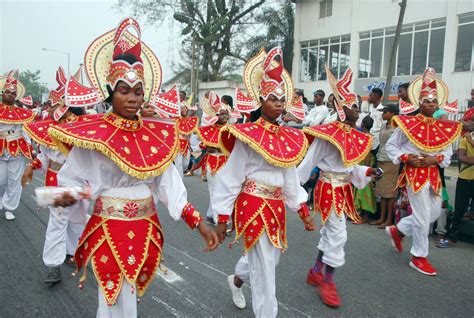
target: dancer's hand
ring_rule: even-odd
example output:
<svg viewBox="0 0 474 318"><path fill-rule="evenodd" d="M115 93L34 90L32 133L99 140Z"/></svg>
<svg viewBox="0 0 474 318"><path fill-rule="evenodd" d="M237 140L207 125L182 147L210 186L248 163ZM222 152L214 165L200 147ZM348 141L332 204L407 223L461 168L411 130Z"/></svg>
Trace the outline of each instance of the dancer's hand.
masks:
<svg viewBox="0 0 474 318"><path fill-rule="evenodd" d="M227 224L223 223L219 223L216 227L216 231L218 236L219 242L220 243L224 243L224 242L226 238L227 228Z"/></svg>
<svg viewBox="0 0 474 318"><path fill-rule="evenodd" d="M150 103L146 103L143 107L140 112L143 117L153 117L155 113L153 108L148 104Z"/></svg>
<svg viewBox="0 0 474 318"><path fill-rule="evenodd" d="M311 216L307 216L303 218L302 217L303 224L304 222L304 227L306 231L312 231L316 230L316 227L313 222L313 218Z"/></svg>
<svg viewBox="0 0 474 318"><path fill-rule="evenodd" d="M69 192L64 192L62 195L55 199L54 203L52 204L56 207L67 207L72 205L76 203L77 201L77 199Z"/></svg>
<svg viewBox="0 0 474 318"><path fill-rule="evenodd" d="M28 165L25 169L24 173L21 180L22 187L25 187L28 183L32 181L33 173L33 167L30 165Z"/></svg>
<svg viewBox="0 0 474 318"><path fill-rule="evenodd" d="M206 251L211 251L215 249L216 249L219 244L219 241L217 233L213 230L208 227L204 222L200 222L198 226L199 233L200 233L203 238L207 243L207 247L203 250Z"/></svg>
<svg viewBox="0 0 474 318"><path fill-rule="evenodd" d="M438 162L437 158L433 156L423 155L421 156L424 158L420 159L420 166L425 167L436 165L438 164Z"/></svg>
<svg viewBox="0 0 474 318"><path fill-rule="evenodd" d="M409 154L408 156L407 163L411 166L416 167L420 167L420 157L417 155L413 154Z"/></svg>

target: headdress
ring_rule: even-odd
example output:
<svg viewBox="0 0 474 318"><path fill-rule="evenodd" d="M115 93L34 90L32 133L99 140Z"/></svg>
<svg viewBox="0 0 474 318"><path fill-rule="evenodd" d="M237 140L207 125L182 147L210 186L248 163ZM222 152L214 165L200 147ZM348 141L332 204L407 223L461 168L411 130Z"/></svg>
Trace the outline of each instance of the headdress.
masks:
<svg viewBox="0 0 474 318"><path fill-rule="evenodd" d="M240 89L236 87L235 92L235 109L240 112L247 113L249 113L258 109L259 105L256 101L256 100L252 98L245 95Z"/></svg>
<svg viewBox="0 0 474 318"><path fill-rule="evenodd" d="M438 107L449 113L456 114L458 111L458 105L457 100L451 103L448 102L449 91L444 81L438 78L435 71L432 67L428 67L424 72L424 73L411 82L407 90L410 99L412 104L405 102L400 102L400 111L404 114L410 113L418 109L423 100L428 100L430 101L437 100Z"/></svg>
<svg viewBox="0 0 474 318"><path fill-rule="evenodd" d="M203 103L201 105L202 110L205 114L203 119L210 124L215 124L218 120L218 116L221 110L226 110L231 117L232 113L232 110L229 105L222 103L219 96L215 92L211 91L209 93L209 97L204 99Z"/></svg>
<svg viewBox="0 0 474 318"><path fill-rule="evenodd" d="M351 92L348 86L352 83L353 73L351 69L347 68L342 78L338 82L329 67L326 64L326 71L328 80L334 95L335 101L335 107L339 117L341 121L344 121L346 118L344 111L342 107L351 108L355 104L357 104L357 95Z"/></svg>
<svg viewBox="0 0 474 318"><path fill-rule="evenodd" d="M16 100L20 100L25 94L25 88L23 84L17 79L18 75L18 70L12 70L7 73L8 74L0 75L0 91L8 90L16 93Z"/></svg>
<svg viewBox="0 0 474 318"><path fill-rule="evenodd" d="M250 97L255 101L256 105L254 110L258 109L260 97L266 100L271 94L280 99L285 96L286 101L285 110L294 115L295 110L292 104L294 93L293 83L290 74L283 68L283 56L281 48L277 47L267 52L262 48L259 53L248 60L244 68L243 80ZM249 108L253 106L249 101L245 101L245 96L237 91L236 98L238 107L247 104L245 108ZM275 60L277 56L281 57L279 61Z"/></svg>
<svg viewBox="0 0 474 318"><path fill-rule="evenodd" d="M34 105L33 104L33 100L31 95L29 96L27 96L20 99L20 102L25 105L30 106Z"/></svg>
<svg viewBox="0 0 474 318"><path fill-rule="evenodd" d="M54 107L58 105L60 107L64 106L64 99L65 87L67 82L67 78L62 67L60 66L59 66L56 72L56 81L58 85L59 86L55 89L49 92L48 99L48 100L51 104L51 107Z"/></svg>
<svg viewBox="0 0 474 318"><path fill-rule="evenodd" d="M145 95L145 100L149 100L158 93L161 83L161 66L157 58L148 46L145 45L141 40L140 26L136 20L132 18L127 18L122 20L118 27L100 36L92 42L86 52L84 62L86 73L91 83L98 91L102 99L106 99L109 94L107 90L108 85L113 91L118 81L122 81L131 86L142 83ZM123 55L133 56L137 62L131 63L122 59ZM135 29L137 36L131 34L128 29Z"/></svg>
<svg viewBox="0 0 474 318"><path fill-rule="evenodd" d="M178 89L177 84L174 84L172 88L168 91L163 93L156 94L152 99L149 104L155 109L155 112L163 118L172 117L179 117L181 113L180 111L181 103Z"/></svg>

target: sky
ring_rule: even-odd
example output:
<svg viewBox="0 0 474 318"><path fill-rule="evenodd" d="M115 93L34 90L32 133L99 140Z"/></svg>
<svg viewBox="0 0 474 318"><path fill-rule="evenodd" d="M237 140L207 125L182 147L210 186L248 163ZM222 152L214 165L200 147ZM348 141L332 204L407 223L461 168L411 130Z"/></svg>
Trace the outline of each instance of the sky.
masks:
<svg viewBox="0 0 474 318"><path fill-rule="evenodd" d="M128 12L121 12L114 7L116 0L27 0L0 0L0 75L11 69L28 70L40 70L41 74L40 82L45 83L51 89L56 87L55 74L57 67L61 64L67 73L67 55L44 51L42 48L70 53L70 73L74 74L83 60L85 51L91 42L100 35L115 28L122 19L128 16ZM181 26L170 18L159 26L144 25L140 23L142 31L142 39L153 51L157 55L163 70L163 81L172 76L171 63L175 57L179 55Z"/></svg>

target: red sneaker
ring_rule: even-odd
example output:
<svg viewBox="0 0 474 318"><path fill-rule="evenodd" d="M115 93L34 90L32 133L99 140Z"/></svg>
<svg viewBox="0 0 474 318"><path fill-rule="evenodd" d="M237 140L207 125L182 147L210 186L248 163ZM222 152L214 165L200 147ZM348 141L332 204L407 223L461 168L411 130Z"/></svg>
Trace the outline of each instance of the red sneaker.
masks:
<svg viewBox="0 0 474 318"><path fill-rule="evenodd" d="M322 283L319 287L319 291L321 299L322 299L323 303L330 307L335 308L340 307L341 303L336 287L337 286L333 283L322 282Z"/></svg>
<svg viewBox="0 0 474 318"><path fill-rule="evenodd" d="M410 266L411 267L423 274L430 276L435 276L437 273L436 269L428 262L427 258L421 257L412 257L412 259L409 264Z"/></svg>
<svg viewBox="0 0 474 318"><path fill-rule="evenodd" d="M306 280L307 284L312 285L317 287L321 285L323 283L324 279L322 272L314 273L314 271L312 267L308 272Z"/></svg>
<svg viewBox="0 0 474 318"><path fill-rule="evenodd" d="M399 236L397 227L393 225L394 226L385 227L386 234L390 236L392 245L395 249L398 252L402 252L403 248L402 241L402 237Z"/></svg>

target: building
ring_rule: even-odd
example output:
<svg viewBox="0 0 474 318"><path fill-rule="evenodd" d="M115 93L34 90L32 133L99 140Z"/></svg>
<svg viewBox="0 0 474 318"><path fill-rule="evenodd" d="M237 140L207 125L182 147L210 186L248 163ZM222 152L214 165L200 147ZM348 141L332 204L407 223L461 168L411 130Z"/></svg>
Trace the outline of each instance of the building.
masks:
<svg viewBox="0 0 474 318"><path fill-rule="evenodd" d="M354 89L359 95L366 97L371 88L378 87L384 89L392 46L400 9L399 0L296 0L295 45L295 57L293 63L293 78L297 88L304 89L307 96L317 89L330 90L323 65L328 62L334 74L340 77L349 66L354 72ZM410 81L423 72L427 66L432 66L448 85L450 89L449 101L459 100L461 110L466 109L471 90L474 86L474 0L408 0L397 54L395 75L392 82L391 99L396 101L396 92L399 84Z"/></svg>

